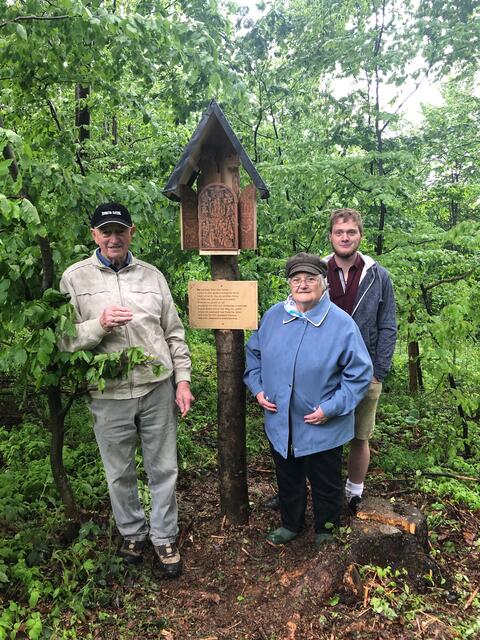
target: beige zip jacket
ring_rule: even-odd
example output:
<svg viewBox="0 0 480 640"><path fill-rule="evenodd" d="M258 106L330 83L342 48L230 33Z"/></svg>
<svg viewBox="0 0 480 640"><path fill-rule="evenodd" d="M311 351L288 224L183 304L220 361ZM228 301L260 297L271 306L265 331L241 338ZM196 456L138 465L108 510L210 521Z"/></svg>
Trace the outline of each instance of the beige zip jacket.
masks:
<svg viewBox="0 0 480 640"><path fill-rule="evenodd" d="M155 365L161 364L164 368L158 377L154 375L152 365L136 366L128 378L108 380L103 393L94 388L89 389L93 398L124 399L140 397L150 391L156 383L169 378L173 373L175 382L190 381L191 363L183 326L176 310L169 288L163 275L157 268L132 256L130 264L116 272L102 263L94 253L90 258L73 264L63 273L59 290L70 295L70 300L75 309L76 337L63 336L59 344L61 350L69 352L88 350L100 353L119 351L131 347L142 346L145 352L153 357ZM100 316L106 306L119 305L130 308L134 317L127 325L105 332L100 323Z"/></svg>

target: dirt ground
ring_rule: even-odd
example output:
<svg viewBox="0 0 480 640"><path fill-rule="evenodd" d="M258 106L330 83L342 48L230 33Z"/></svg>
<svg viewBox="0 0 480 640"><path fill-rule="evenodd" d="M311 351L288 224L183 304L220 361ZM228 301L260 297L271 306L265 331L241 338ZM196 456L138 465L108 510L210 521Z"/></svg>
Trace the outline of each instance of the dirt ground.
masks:
<svg viewBox="0 0 480 640"><path fill-rule="evenodd" d="M275 547L265 542L265 534L278 524L278 513L262 507L262 501L274 491L272 474L267 460L263 468L250 469L249 491L252 510L249 525L231 528L219 515L217 479L213 473L195 481L181 479L178 490L181 528L179 543L184 561L184 573L178 580L161 580L153 568L153 553L150 548L141 567L127 569L124 579L113 584L115 606L100 613L90 610L83 637L92 637L96 640L122 639L211 640L335 640L368 638L380 640L474 638L480 636L457 630L474 620L479 611L478 590L480 583L479 545L480 516L449 504L442 514L445 523L435 527L436 560L445 583L437 576L434 586L427 581L419 594L403 575L395 578L382 577L370 570L364 578L363 592L355 602L346 603L339 595L319 603L314 590L304 589L299 597L292 595L300 572L318 561L311 520L300 538L283 547ZM427 506L426 498L385 480L373 470L369 477L369 493L385 497L400 494L402 499L424 510Z"/></svg>

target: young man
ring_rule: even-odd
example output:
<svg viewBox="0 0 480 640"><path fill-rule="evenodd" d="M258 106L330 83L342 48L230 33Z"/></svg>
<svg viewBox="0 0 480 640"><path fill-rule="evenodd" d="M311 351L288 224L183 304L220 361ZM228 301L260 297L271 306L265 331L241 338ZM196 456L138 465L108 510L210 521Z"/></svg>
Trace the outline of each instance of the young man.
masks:
<svg viewBox="0 0 480 640"><path fill-rule="evenodd" d="M388 272L369 256L361 254L358 249L363 236L363 225L360 213L354 209L342 208L332 212L330 220L330 232L329 237L334 253L325 258L328 264L328 275L329 291L331 300L351 316L359 328L373 363L373 377L367 394L357 407L355 413L355 437L350 443L348 462L348 477L346 482L345 493L351 513L355 515L360 504L370 459L369 440L374 430L376 410L384 379L390 368L397 335L394 292Z"/></svg>
<svg viewBox="0 0 480 640"><path fill-rule="evenodd" d="M152 542L158 567L166 577L177 577L182 571L182 562L175 542L178 531L175 490L177 474L176 435L176 404L184 417L189 410L193 399L189 385L191 364L182 326L164 276L153 266L134 257L129 250L135 229L127 208L111 201L96 208L91 219L91 235L98 247L90 258L74 264L65 271L60 282L61 291L70 295L70 300L75 309L76 336L63 336L60 346L64 351L90 350L100 353L120 351L129 347L141 346L163 370L156 374L152 366L136 366L127 378L107 380L103 394L93 387L90 391L94 430L106 475L114 518L124 541L119 552L127 563L140 563L147 538ZM148 524L138 494L135 458L137 435L140 439L151 498L151 516Z"/></svg>

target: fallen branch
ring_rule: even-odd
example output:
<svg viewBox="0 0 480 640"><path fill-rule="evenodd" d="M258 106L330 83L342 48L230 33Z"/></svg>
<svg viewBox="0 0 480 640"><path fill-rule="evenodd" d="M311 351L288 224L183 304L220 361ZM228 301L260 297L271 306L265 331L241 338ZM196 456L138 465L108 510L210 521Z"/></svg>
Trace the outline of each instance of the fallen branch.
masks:
<svg viewBox="0 0 480 640"><path fill-rule="evenodd" d="M444 472L423 472L422 470L421 476L432 477L445 477L465 481L472 481L479 482L480 478L476 477L467 476L450 473Z"/></svg>
<svg viewBox="0 0 480 640"><path fill-rule="evenodd" d="M414 475L410 477L404 477L392 479L395 482L411 482L419 479L423 477L444 477L464 481L470 481L479 482L480 478L476 477L468 476L446 472L433 472L421 471L420 475Z"/></svg>
<svg viewBox="0 0 480 640"><path fill-rule="evenodd" d="M467 601L464 606L464 610L467 610L470 606L477 595L479 591L479 587L477 587L472 593L469 597Z"/></svg>

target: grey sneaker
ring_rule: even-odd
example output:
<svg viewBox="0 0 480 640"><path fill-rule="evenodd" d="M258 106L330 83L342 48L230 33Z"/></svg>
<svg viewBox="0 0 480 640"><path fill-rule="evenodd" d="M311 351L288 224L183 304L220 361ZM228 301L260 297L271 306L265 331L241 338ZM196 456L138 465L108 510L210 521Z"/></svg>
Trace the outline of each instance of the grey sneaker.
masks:
<svg viewBox="0 0 480 640"><path fill-rule="evenodd" d="M157 558L157 565L160 569L164 577L173 578L180 576L183 566L182 560L178 549L175 543L167 543L162 545L154 546L154 550Z"/></svg>
<svg viewBox="0 0 480 640"><path fill-rule="evenodd" d="M124 562L128 564L137 564L141 562L143 558L143 553L145 546L146 542L145 540L141 541L124 538L121 546L118 552L118 555L123 558Z"/></svg>

